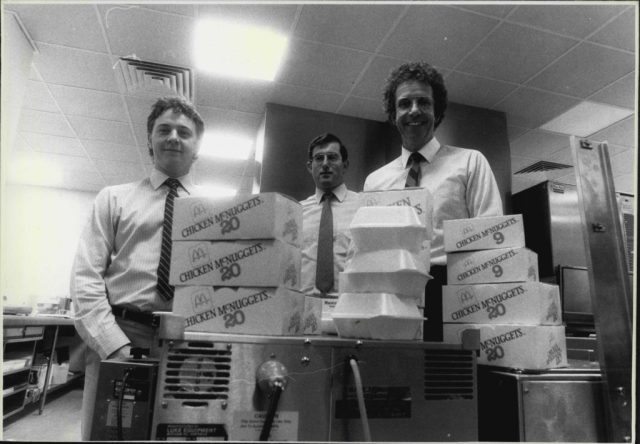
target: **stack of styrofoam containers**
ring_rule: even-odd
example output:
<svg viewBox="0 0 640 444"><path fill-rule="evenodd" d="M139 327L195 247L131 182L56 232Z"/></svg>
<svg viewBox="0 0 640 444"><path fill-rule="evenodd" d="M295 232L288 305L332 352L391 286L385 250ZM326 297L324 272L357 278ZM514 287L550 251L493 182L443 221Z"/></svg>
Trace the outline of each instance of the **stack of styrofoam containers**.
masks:
<svg viewBox="0 0 640 444"><path fill-rule="evenodd" d="M424 304L424 289L428 279L429 249L421 249L427 230L412 207L371 206L358 208L350 225L350 230L355 248L353 256L339 277L339 299L332 313L333 320L340 337L398 340L409 340L422 339L423 316L419 306Z"/></svg>
<svg viewBox="0 0 640 444"><path fill-rule="evenodd" d="M170 284L176 286L172 312L185 318L185 330L216 333L281 335L319 334L321 308L318 303L298 292L300 277L300 253L302 214L301 204L280 193L262 193L224 198L184 197L175 200L173 221Z"/></svg>
<svg viewBox="0 0 640 444"><path fill-rule="evenodd" d="M525 247L522 215L498 216L444 221L444 246L447 253L447 285L443 287L443 330L444 342L457 343L461 341L462 331L471 328L480 330L480 352L478 362L487 365L532 370L539 370L567 366L565 330L562 324L558 286L539 282L537 255Z"/></svg>

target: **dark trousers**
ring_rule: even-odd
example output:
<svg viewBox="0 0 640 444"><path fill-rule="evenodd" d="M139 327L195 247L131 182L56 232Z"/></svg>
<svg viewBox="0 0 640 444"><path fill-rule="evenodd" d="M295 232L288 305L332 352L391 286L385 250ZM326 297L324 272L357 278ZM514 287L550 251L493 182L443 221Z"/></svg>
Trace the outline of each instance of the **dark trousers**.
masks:
<svg viewBox="0 0 640 444"><path fill-rule="evenodd" d="M428 281L425 291L425 302L424 315L427 319L424 323L424 332L423 337L424 341L435 342L442 342L443 338L442 294L442 286L446 285L447 279L446 266L438 265L432 265L429 274L434 278Z"/></svg>

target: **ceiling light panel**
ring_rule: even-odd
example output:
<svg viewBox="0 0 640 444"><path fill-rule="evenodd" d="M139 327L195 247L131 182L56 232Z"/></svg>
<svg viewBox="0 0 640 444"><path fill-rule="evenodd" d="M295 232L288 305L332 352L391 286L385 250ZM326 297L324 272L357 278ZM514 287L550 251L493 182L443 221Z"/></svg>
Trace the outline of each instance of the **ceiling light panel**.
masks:
<svg viewBox="0 0 640 444"><path fill-rule="evenodd" d="M223 133L217 133L205 132L202 139L199 154L203 156L210 157L230 159L244 160L248 159L253 150L254 140L249 137L235 134Z"/></svg>
<svg viewBox="0 0 640 444"><path fill-rule="evenodd" d="M195 53L196 67L203 71L229 77L244 78L273 81L277 74L284 57L288 44L288 39L282 34L267 28L226 21L221 21L213 19L203 19L196 24L195 33Z"/></svg>
<svg viewBox="0 0 640 444"><path fill-rule="evenodd" d="M611 125L631 115L634 111L592 102L584 101L576 106L541 126L542 129L559 133L574 135L580 137L586 137Z"/></svg>

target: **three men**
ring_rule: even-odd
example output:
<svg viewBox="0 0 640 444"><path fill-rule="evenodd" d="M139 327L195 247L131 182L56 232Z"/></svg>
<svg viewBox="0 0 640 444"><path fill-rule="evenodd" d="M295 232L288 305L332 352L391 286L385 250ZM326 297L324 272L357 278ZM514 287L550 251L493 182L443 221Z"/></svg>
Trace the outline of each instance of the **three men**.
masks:
<svg viewBox="0 0 640 444"><path fill-rule="evenodd" d="M71 292L75 307L75 324L78 332L90 349L86 358L85 383L83 402L82 438L89 440L101 358L129 358L130 347L151 348L153 335L152 311L171 311L173 290L168 284L168 261L170 257L170 235L165 221L170 220L175 197L192 194L197 191L189 172L197 156L204 128L203 120L191 104L183 98L160 98L153 106L147 122L148 148L155 167L150 176L139 182L107 187L98 193L89 220L82 233L74 262L71 279Z"/></svg>
<svg viewBox="0 0 640 444"><path fill-rule="evenodd" d="M337 136L327 132L313 139L309 144L307 168L317 186L314 194L301 202L303 209L303 238L301 291L311 294L319 294L338 293L338 273L344 270L349 252L350 238L348 232L349 225L357 208L358 194L347 189L343 181L349 165L347 149Z"/></svg>
<svg viewBox="0 0 640 444"><path fill-rule="evenodd" d="M503 209L499 190L492 171L485 157L478 151L440 144L433 133L442 121L447 105L447 92L441 74L428 64L423 62L402 64L390 74L384 89L384 106L389 120L399 131L402 141L401 153L399 157L370 174L365 180L364 191L394 189L417 186L427 188L433 196L433 219L434 237L431 243L431 275L435 278L428 283L426 290L425 315L429 320L425 323L424 340L442 341L442 303L441 286L446 283L446 257L443 245L443 220L502 215Z"/></svg>

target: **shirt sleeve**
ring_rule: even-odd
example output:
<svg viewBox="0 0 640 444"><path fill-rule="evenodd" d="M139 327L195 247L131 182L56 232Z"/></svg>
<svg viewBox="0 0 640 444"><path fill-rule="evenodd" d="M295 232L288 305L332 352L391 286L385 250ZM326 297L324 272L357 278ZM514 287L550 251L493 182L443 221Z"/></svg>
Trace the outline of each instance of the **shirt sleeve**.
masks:
<svg viewBox="0 0 640 444"><path fill-rule="evenodd" d="M108 268L115 243L115 233L117 221L117 216L114 212L112 197L108 189L103 189L96 197L89 220L81 234L72 269L71 276L70 288L75 310L75 326L80 336L90 348L94 350L104 359L119 348L131 342L116 322L109 302L104 278Z"/></svg>
<svg viewBox="0 0 640 444"><path fill-rule="evenodd" d="M478 151L473 151L469 159L469 175L468 179L466 200L469 214L471 218L487 216L499 216L503 214L503 206L500 192L495 177L487 160L483 154Z"/></svg>

